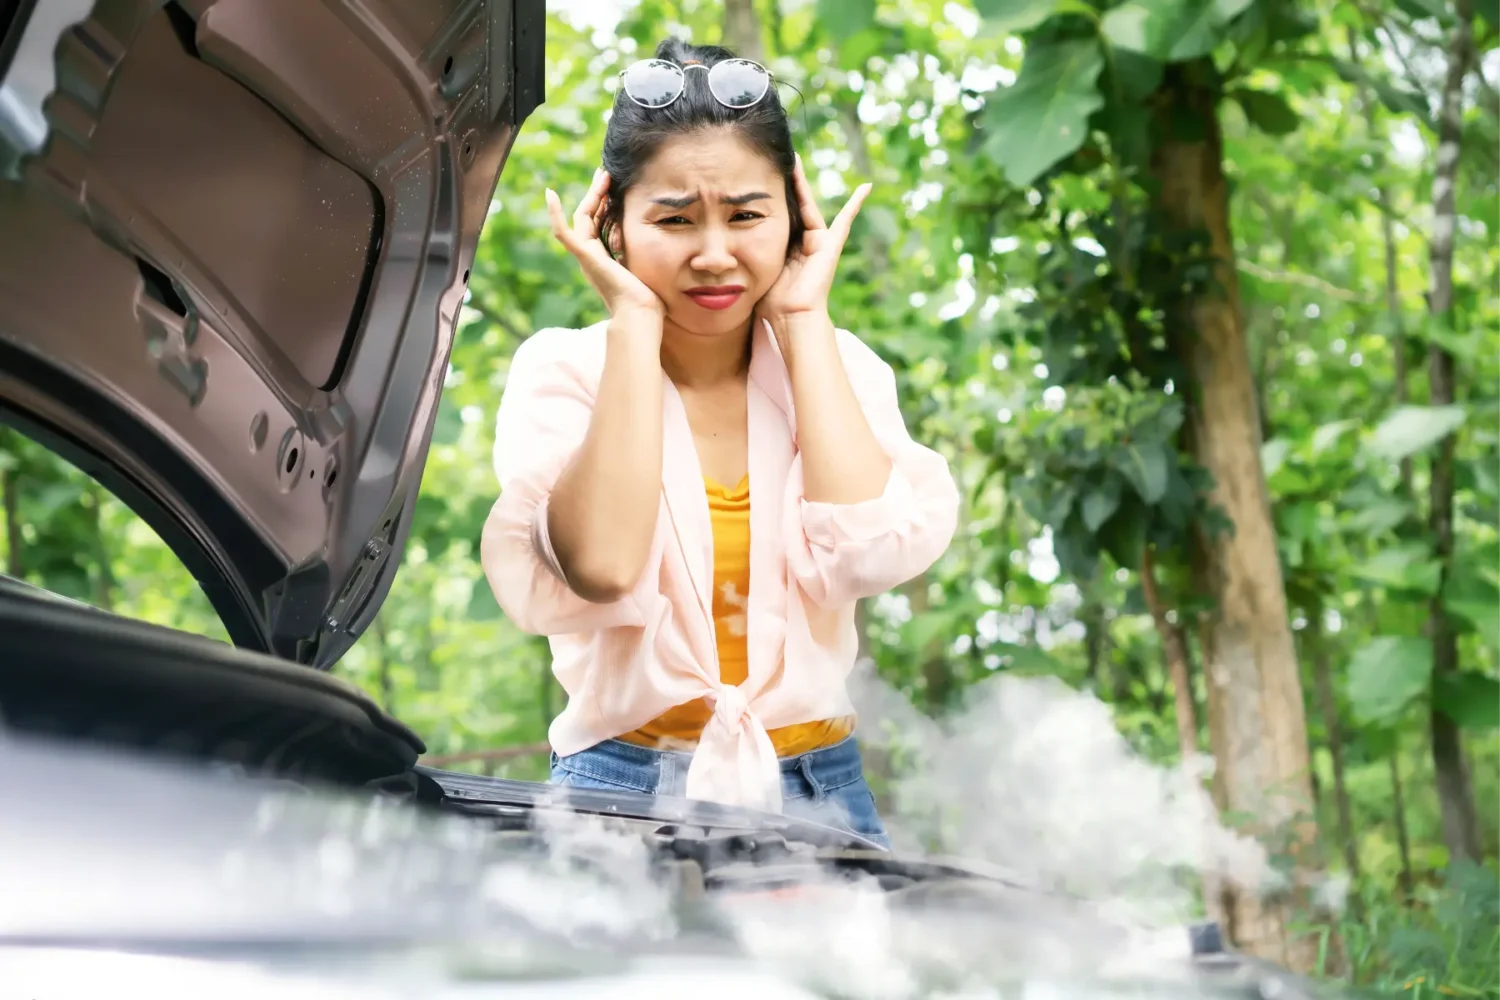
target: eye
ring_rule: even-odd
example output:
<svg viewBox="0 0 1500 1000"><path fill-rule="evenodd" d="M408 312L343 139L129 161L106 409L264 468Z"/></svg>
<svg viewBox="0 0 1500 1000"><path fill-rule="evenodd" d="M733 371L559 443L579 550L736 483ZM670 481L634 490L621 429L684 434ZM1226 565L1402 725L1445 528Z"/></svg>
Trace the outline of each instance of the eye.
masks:
<svg viewBox="0 0 1500 1000"><path fill-rule="evenodd" d="M657 220L657 225L670 226L689 224L689 220L684 217L679 215L665 218Z"/></svg>
<svg viewBox="0 0 1500 1000"><path fill-rule="evenodd" d="M732 217L731 221L751 221L763 218L761 214L751 211L743 210L738 212Z"/></svg>

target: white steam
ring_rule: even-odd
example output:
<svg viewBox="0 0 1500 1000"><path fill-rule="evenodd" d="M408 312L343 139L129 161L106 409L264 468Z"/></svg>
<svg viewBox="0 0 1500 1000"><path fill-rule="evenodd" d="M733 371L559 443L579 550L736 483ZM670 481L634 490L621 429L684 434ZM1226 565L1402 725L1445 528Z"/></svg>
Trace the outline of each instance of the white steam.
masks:
<svg viewBox="0 0 1500 1000"><path fill-rule="evenodd" d="M1272 875L1266 852L1258 842L1223 827L1202 782L1206 760L1168 769L1136 756L1114 725L1109 707L1092 695L1072 689L1055 678L999 675L970 689L961 708L941 721L926 717L866 667L851 685L861 720L861 742L894 762L893 814L885 818L898 849L924 849L994 864L1037 886L1127 908L1137 918L1180 922L1196 914L1191 880L1203 872L1252 890L1270 884Z"/></svg>
<svg viewBox="0 0 1500 1000"><path fill-rule="evenodd" d="M1198 915L1194 882L1202 873L1251 889L1269 884L1270 868L1262 846L1223 827L1202 784L1201 764L1166 768L1137 757L1117 731L1107 705L1054 679L999 676L972 689L961 709L938 721L920 714L905 698L864 669L852 683L868 763L878 756L889 760L893 805L884 818L901 855L939 854L1016 875L1011 886L968 880L913 884L893 892L869 876L855 881L809 865L796 866L796 892L708 894L707 905L759 967L824 996L861 1000L1040 995L1062 983L1068 996L1103 998L1131 983L1155 982L1174 996L1207 997L1191 980L1185 923ZM560 812L547 832L547 859L494 863L484 872L484 893L535 924L581 944L590 938L664 942L682 930L679 887L663 874L637 831Z"/></svg>

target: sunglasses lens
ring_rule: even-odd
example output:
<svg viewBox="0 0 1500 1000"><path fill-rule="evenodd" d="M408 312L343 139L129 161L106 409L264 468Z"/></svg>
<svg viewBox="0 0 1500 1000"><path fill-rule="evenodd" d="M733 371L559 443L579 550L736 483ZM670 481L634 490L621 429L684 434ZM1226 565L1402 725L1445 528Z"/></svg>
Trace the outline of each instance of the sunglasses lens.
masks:
<svg viewBox="0 0 1500 1000"><path fill-rule="evenodd" d="M632 65L624 72L623 85L628 95L639 104L654 108L664 107L679 96L683 87L683 73L681 68L672 63L661 60L645 60Z"/></svg>
<svg viewBox="0 0 1500 1000"><path fill-rule="evenodd" d="M770 84L770 76L764 68L753 62L741 59L732 59L717 63L708 71L708 80L712 93L719 102L731 108L746 108L758 102L765 94Z"/></svg>

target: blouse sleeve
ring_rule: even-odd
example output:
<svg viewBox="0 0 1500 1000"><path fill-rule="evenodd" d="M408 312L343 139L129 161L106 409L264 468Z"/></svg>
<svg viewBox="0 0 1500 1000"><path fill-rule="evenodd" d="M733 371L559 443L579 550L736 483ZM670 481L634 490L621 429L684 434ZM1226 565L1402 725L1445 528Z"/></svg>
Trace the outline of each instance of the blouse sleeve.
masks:
<svg viewBox="0 0 1500 1000"><path fill-rule="evenodd" d="M840 330L842 353L857 397L874 434L893 464L882 495L853 505L808 501L803 494L802 457L795 460L789 487L797 501L789 508L789 570L807 595L818 605L833 606L882 593L923 573L943 554L955 533L959 506L958 491L945 457L912 439L900 412L893 369L853 336Z"/></svg>
<svg viewBox="0 0 1500 1000"><path fill-rule="evenodd" d="M639 602L640 591L651 583L646 573L634 592L610 603L592 603L571 591L553 552L547 529L548 501L555 484L585 438L591 417L595 391L582 370L568 359L587 354L586 332L566 330L539 331L516 350L498 409L493 457L501 492L484 525L481 543L481 564L502 611L525 632L544 635L589 632L613 627L644 624Z"/></svg>

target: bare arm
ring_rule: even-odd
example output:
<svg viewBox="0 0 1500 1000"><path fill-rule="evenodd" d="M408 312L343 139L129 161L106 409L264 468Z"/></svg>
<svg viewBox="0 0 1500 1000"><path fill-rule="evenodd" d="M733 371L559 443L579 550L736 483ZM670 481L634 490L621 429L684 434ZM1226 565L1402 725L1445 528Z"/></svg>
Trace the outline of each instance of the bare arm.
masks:
<svg viewBox="0 0 1500 1000"><path fill-rule="evenodd" d="M803 460L804 496L808 501L850 505L880 497L891 475L892 463L873 432L849 380L837 342L835 329L826 312L794 314L771 323L788 365L797 420L797 444Z"/></svg>
<svg viewBox="0 0 1500 1000"><path fill-rule="evenodd" d="M552 547L570 589L586 600L602 603L618 600L636 584L650 551L656 526L662 475L662 408L663 378L660 363L661 317L649 311L621 311L609 320L605 364L589 427L582 445L560 477L548 501L547 528Z"/></svg>
<svg viewBox="0 0 1500 1000"><path fill-rule="evenodd" d="M842 250L859 209L870 190L868 183L859 186L830 226L825 223L798 156L794 170L794 180L805 228L801 245L788 259L779 278L758 305L758 314L770 324L788 368L797 418L797 443L803 462L805 500L833 504L855 504L882 496L893 465L879 443L859 403L843 363L835 328L828 313L828 296Z"/></svg>
<svg viewBox="0 0 1500 1000"><path fill-rule="evenodd" d="M611 180L607 173L600 169L569 225L554 191L545 192L555 237L572 253L610 311L603 373L584 441L560 477L547 501L547 535L569 589L586 600L604 604L624 597L641 575L654 538L662 475L662 375L660 353L665 306L653 292L610 255L599 237L599 223Z"/></svg>

